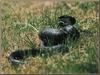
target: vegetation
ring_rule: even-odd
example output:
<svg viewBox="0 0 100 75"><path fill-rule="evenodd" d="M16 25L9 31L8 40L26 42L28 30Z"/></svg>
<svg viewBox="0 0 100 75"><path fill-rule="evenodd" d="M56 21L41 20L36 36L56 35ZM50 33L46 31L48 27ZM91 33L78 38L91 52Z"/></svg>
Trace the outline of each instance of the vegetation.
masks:
<svg viewBox="0 0 100 75"><path fill-rule="evenodd" d="M0 73L4 74L7 73L11 73L9 74L15 73L13 74L19 73L23 73L27 74L32 73L37 73L41 74L47 73L45 74L60 73L62 74L67 73L97 73L98 71L98 26L98 1L72 1L74 2L67 1L47 1L47 3L46 2L46 1L41 2L37 1L28 0L29 2L28 4L27 0L24 0L25 1L23 4L23 0L18 2L17 0L13 1L7 0L2 0L1 3L2 7L1 9L3 13L2 16L2 51L3 49L2 60L0 66ZM64 55L62 55L59 53L51 56L45 57L39 57L41 56L34 57L30 57L25 59L26 62L27 60L27 64L22 64L18 66L11 65L8 60L7 58L10 53L14 51L19 49L23 49L32 48L34 43L37 47L39 47L40 41L38 37L38 31L42 28L46 26L49 26L53 28L57 28L58 26L58 22L57 18L62 15L69 15L73 16L77 19L77 23L75 25L79 30L81 34L81 36L77 43L71 44L70 43L68 44L69 50L69 52ZM46 5L48 2L51 4ZM82 29L85 32L81 32Z"/></svg>

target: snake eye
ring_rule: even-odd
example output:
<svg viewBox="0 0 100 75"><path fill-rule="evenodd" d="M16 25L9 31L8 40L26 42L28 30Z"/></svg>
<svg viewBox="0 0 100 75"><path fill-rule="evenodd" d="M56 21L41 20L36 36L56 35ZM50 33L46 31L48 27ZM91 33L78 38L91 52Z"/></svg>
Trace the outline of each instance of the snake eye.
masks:
<svg viewBox="0 0 100 75"><path fill-rule="evenodd" d="M64 23L63 21L59 21L58 23L61 27L62 25L63 27Z"/></svg>
<svg viewBox="0 0 100 75"><path fill-rule="evenodd" d="M60 21L58 22L64 24L64 22L62 21Z"/></svg>
<svg viewBox="0 0 100 75"><path fill-rule="evenodd" d="M58 22L60 26L66 26L70 23L66 23L62 21L60 21Z"/></svg>

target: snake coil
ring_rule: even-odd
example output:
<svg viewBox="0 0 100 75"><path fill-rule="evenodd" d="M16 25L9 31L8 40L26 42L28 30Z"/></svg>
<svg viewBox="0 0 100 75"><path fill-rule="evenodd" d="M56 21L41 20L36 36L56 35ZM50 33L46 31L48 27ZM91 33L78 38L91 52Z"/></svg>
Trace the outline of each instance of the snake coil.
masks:
<svg viewBox="0 0 100 75"><path fill-rule="evenodd" d="M61 29L47 28L49 27L44 28L40 31L38 35L42 43L41 42L41 46L40 48L36 48L24 50L16 50L16 51L11 53L9 57L9 60L13 63L19 63L17 64L24 63L20 60L23 60L25 58L31 56L29 55L33 56L42 55L42 54L47 55L49 54L50 55L54 53L59 52L65 53L68 52L68 47L64 46L66 41L67 39L67 41L71 39L71 40L76 41L77 41L78 37L79 39L80 34L78 30L74 27L75 22L76 24L76 20L75 18L71 16L64 15L57 18L59 19L58 21L60 28Z"/></svg>

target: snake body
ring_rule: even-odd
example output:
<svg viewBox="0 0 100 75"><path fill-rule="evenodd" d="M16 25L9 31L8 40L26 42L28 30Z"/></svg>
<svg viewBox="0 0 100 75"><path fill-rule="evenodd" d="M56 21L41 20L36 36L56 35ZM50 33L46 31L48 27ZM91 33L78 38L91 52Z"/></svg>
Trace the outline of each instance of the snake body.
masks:
<svg viewBox="0 0 100 75"><path fill-rule="evenodd" d="M69 16L62 16L58 18L62 19L59 21L61 25L64 25L64 26L59 29L49 28L48 27L44 28L40 31L38 35L41 41L41 44L40 48L34 48L27 50L16 50L16 51L11 53L9 57L9 60L13 63L19 63L17 64L23 63L21 60L27 57L31 56L35 56L40 55L41 57L44 53L45 56L51 55L50 56L55 53L59 53L59 52L63 54L64 53L68 52L69 48L68 50L68 47L64 46L66 42L67 39L67 41L71 39L71 40L75 41L79 38L80 34L76 28L72 25L70 24L74 24L76 21L74 20L75 19ZM64 22L62 18L66 18L67 19L68 17L68 20L64 20ZM72 22L72 23L68 21L73 20ZM66 27L65 25L66 24Z"/></svg>

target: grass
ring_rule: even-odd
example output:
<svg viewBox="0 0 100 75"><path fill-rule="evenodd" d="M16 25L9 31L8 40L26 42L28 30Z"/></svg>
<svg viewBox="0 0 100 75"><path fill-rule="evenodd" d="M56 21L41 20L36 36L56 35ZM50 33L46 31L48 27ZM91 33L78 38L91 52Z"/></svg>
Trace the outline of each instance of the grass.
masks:
<svg viewBox="0 0 100 75"><path fill-rule="evenodd" d="M37 4L36 7L34 6L36 1L34 1L30 0L28 4L26 0L25 0L25 4L21 3L15 3L14 5L14 1L7 2L7 0L2 0L4 1L1 1L2 6L3 6L1 10L2 10L3 14L2 15L2 48L3 52L2 56L1 67L0 73L4 74L7 73L13 74L20 73L27 73L25 74L32 73L39 73L37 74L44 73L50 74L55 73L63 73L61 74L68 73L97 73L98 71L98 33L97 35L98 31L98 1L88 1L84 2L78 1L79 0L73 2L67 1L63 2L65 1L51 1L49 3L51 2L51 5L45 6L45 0L43 5L40 3ZM68 44L69 50L69 52L64 55L62 55L59 53L51 56L45 57L39 57L41 56L34 57L30 57L25 59L26 62L27 60L27 64L20 65L18 66L14 66L10 64L7 58L10 53L18 49L23 49L32 48L34 43L38 48L40 44L40 41L38 37L38 31L42 28L46 26L48 26L54 28L58 28L58 26L57 22L58 22L57 18L62 15L69 15L73 16L77 19L77 23L74 25L80 30L84 30L84 32L80 32L81 34L81 36L78 42L73 44ZM54 4L52 3L57 2Z"/></svg>

